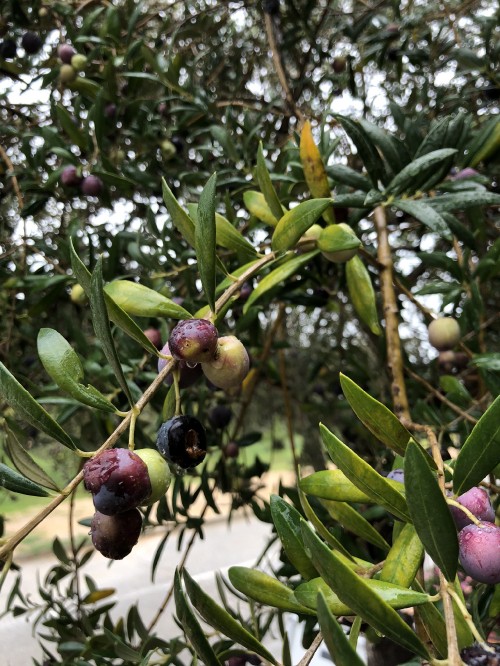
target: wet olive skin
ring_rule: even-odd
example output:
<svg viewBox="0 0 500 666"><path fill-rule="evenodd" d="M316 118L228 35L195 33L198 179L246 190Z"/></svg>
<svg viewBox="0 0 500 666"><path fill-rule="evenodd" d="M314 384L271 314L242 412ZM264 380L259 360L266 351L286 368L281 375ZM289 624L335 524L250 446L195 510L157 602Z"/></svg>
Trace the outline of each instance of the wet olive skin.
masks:
<svg viewBox="0 0 500 666"><path fill-rule="evenodd" d="M174 417L163 424L158 431L157 442L157 447L161 455L170 463L175 464L184 469L188 469L196 466L204 460L207 448L205 431L201 423L194 417L187 415L181 415Z"/></svg>

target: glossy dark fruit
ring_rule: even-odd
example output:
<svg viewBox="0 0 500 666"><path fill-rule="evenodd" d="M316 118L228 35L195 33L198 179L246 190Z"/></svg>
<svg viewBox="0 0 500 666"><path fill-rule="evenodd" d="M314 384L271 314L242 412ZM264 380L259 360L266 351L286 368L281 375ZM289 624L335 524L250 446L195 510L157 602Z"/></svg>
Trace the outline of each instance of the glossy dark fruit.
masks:
<svg viewBox="0 0 500 666"><path fill-rule="evenodd" d="M202 375L201 364L188 365L185 361L178 361L179 381L179 388L187 388L195 383ZM162 370L168 362L166 359L160 358L158 360L158 373ZM167 375L165 382L168 386L172 385L174 380L173 373ZM161 349L161 353L165 355L171 355L170 349L168 343Z"/></svg>
<svg viewBox="0 0 500 666"><path fill-rule="evenodd" d="M466 574L470 576L476 581L493 585L500 583L500 527L490 522L482 521L479 526L474 524L467 525L458 534L460 562Z"/></svg>
<svg viewBox="0 0 500 666"><path fill-rule="evenodd" d="M43 42L39 35L33 32L26 32L23 36L21 40L21 44L26 53L31 55L37 53L41 49Z"/></svg>
<svg viewBox="0 0 500 666"><path fill-rule="evenodd" d="M170 139L170 141L175 148L178 154L182 153L184 149L184 141L181 137L173 135Z"/></svg>
<svg viewBox="0 0 500 666"><path fill-rule="evenodd" d="M144 334L157 349L161 349L162 345L162 341L161 334L160 330L155 328L150 328L143 330Z"/></svg>
<svg viewBox="0 0 500 666"><path fill-rule="evenodd" d="M234 655L236 656L232 656L227 660L225 662L225 666L246 666L247 661L245 656Z"/></svg>
<svg viewBox="0 0 500 666"><path fill-rule="evenodd" d="M468 666L500 666L500 643L488 643L483 646L477 644L463 649L460 654L464 664Z"/></svg>
<svg viewBox="0 0 500 666"><path fill-rule="evenodd" d="M263 0L262 5L263 12L272 15L278 15L280 8L280 4L279 0Z"/></svg>
<svg viewBox="0 0 500 666"><path fill-rule="evenodd" d="M7 38L2 42L0 42L0 57L6 59L12 59L16 57L17 53L17 47L15 41L11 39Z"/></svg>
<svg viewBox="0 0 500 666"><path fill-rule="evenodd" d="M444 317L433 320L429 325L428 329L429 343L439 351L451 350L459 341L461 336L459 324L456 320L450 317Z"/></svg>
<svg viewBox="0 0 500 666"><path fill-rule="evenodd" d="M239 453L239 447L237 443L232 441L231 440L223 449L223 453L226 458L234 458L238 457Z"/></svg>
<svg viewBox="0 0 500 666"><path fill-rule="evenodd" d="M116 515L105 515L97 510L92 520L90 533L94 547L104 556L110 559L118 560L122 559L128 555L138 540L141 532L142 524L142 516L138 509L135 508Z"/></svg>
<svg viewBox="0 0 500 666"><path fill-rule="evenodd" d="M112 515L126 511L136 507L148 500L152 493L152 489L147 466L137 454L127 449L120 448L107 450L95 456L86 463L83 468L83 478L85 488L92 493L96 510L107 515Z"/></svg>
<svg viewBox="0 0 500 666"><path fill-rule="evenodd" d="M219 429L223 429L230 423L232 416L232 412L230 408L225 405L215 405L208 413L208 419L213 428Z"/></svg>
<svg viewBox="0 0 500 666"><path fill-rule="evenodd" d="M71 58L76 54L76 50L68 44L63 44L58 47L58 56L62 63L69 65L71 62Z"/></svg>
<svg viewBox="0 0 500 666"><path fill-rule="evenodd" d="M214 359L203 364L202 367L204 373L208 380L217 387L226 390L240 386L247 374L249 369L250 362L248 354L244 346L239 339L234 336L225 336L218 339L216 355Z"/></svg>
<svg viewBox="0 0 500 666"><path fill-rule="evenodd" d="M479 520L493 523L495 519L495 514L490 502L489 495L485 489L475 487L464 493L455 500L469 510ZM467 525L472 524L472 522L466 514L457 507L450 505L450 509L458 531L460 531Z"/></svg>
<svg viewBox="0 0 500 666"><path fill-rule="evenodd" d="M208 361L214 358L217 347L218 336L218 332L215 326L207 320L203 319L189 319L185 320L181 320L173 329L168 341L169 347L174 358L191 363L200 363Z"/></svg>
<svg viewBox="0 0 500 666"><path fill-rule="evenodd" d="M157 447L161 455L169 462L179 466L184 469L188 469L202 463L206 455L206 436L205 431L201 423L195 417L188 415L178 415L162 424L158 432L157 441Z"/></svg>
<svg viewBox="0 0 500 666"><path fill-rule="evenodd" d="M347 59L344 57L337 57L333 59L332 66L335 73L339 74L345 71L347 62Z"/></svg>
<svg viewBox="0 0 500 666"><path fill-rule="evenodd" d="M71 164L63 169L60 175L60 180L61 184L65 187L74 187L80 185L83 180L81 174L80 176L76 167Z"/></svg>
<svg viewBox="0 0 500 666"><path fill-rule="evenodd" d="M404 484L404 470L402 469L397 468L392 470L388 473L386 478L391 479L393 480Z"/></svg>
<svg viewBox="0 0 500 666"><path fill-rule="evenodd" d="M94 175L89 175L83 179L80 187L83 194L90 196L98 196L102 193L103 187L103 181L98 177Z"/></svg>
<svg viewBox="0 0 500 666"><path fill-rule="evenodd" d="M241 286L239 296L240 300L245 301L249 298L253 290L253 286L250 282L246 282Z"/></svg>

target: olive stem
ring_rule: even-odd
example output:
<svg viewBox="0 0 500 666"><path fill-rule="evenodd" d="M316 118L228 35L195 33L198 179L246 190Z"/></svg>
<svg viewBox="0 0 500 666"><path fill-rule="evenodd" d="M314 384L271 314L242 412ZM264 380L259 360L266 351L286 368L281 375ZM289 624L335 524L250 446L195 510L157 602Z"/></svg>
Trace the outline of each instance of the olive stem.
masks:
<svg viewBox="0 0 500 666"><path fill-rule="evenodd" d="M307 651L304 656L298 664L297 666L308 666L322 642L323 638L321 630L316 636Z"/></svg>
<svg viewBox="0 0 500 666"><path fill-rule="evenodd" d="M447 583L448 593L453 599L456 604L469 628L475 639L485 650L489 651L490 649L487 643L485 643L483 636L479 632L473 621L473 619L462 600L455 590L452 587L451 583Z"/></svg>
<svg viewBox="0 0 500 666"><path fill-rule="evenodd" d="M450 498L445 498L448 504L457 508L461 510L475 525L479 526L481 525L481 521L469 510L459 502Z"/></svg>
<svg viewBox="0 0 500 666"><path fill-rule="evenodd" d="M135 428L138 417L140 414L140 409L139 411L135 405L131 410L131 417L130 421L129 432L128 447L130 451L134 451L135 445Z"/></svg>

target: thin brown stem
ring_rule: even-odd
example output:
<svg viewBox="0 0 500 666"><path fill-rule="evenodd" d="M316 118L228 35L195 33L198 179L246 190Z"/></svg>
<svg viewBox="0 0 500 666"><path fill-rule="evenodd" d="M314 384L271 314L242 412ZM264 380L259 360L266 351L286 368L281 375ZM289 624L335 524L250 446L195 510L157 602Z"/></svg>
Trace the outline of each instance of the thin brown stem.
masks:
<svg viewBox="0 0 500 666"><path fill-rule="evenodd" d="M287 383L286 364L285 352L281 347L278 352L279 372L285 410L288 434L295 470L298 470L299 463L295 443L293 420L293 412ZM285 308L282 303L280 306L280 313L282 313L281 326L280 325L282 336L286 328L284 325L284 318Z"/></svg>
<svg viewBox="0 0 500 666"><path fill-rule="evenodd" d="M462 666L463 663L460 656L460 652L458 644L452 598L450 595L448 584L441 571L439 573L440 587L443 606L446 630L448 652L447 659L448 666Z"/></svg>
<svg viewBox="0 0 500 666"><path fill-rule="evenodd" d="M381 266L380 275L381 291L385 321L387 357L387 363L391 376L391 387L394 410L398 417L410 419L410 412L404 376L404 369L399 332L398 306L393 281L393 263L388 233L385 209L379 205L374 212L374 219L378 238L377 257Z"/></svg>
<svg viewBox="0 0 500 666"><path fill-rule="evenodd" d="M21 192L17 178L15 175L15 171L14 166L7 153L4 148L0 144L0 156L3 160L7 166L10 172L10 177L12 181L13 188L16 195L18 201L19 209L22 210L24 206L24 202L22 192Z"/></svg>
<svg viewBox="0 0 500 666"><path fill-rule="evenodd" d="M320 631L318 633L311 644L304 656L298 664L297 666L308 666L322 642L323 637Z"/></svg>
<svg viewBox="0 0 500 666"><path fill-rule="evenodd" d="M410 377L424 386L432 394L456 413L460 415L464 419L474 424L477 423L477 419L461 409L447 398L442 393L423 378L406 367L406 371Z"/></svg>

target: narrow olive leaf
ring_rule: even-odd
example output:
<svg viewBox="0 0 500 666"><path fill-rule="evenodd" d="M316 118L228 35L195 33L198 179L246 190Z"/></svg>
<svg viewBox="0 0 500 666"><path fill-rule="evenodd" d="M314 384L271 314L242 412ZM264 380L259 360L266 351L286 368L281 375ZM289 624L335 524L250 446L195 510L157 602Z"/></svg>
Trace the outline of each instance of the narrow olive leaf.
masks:
<svg viewBox="0 0 500 666"><path fill-rule="evenodd" d="M462 494L477 484L495 468L500 462L500 395L493 402L479 420L460 450L454 467L453 484L453 490L458 495Z"/></svg>
<svg viewBox="0 0 500 666"><path fill-rule="evenodd" d="M201 194L197 211L198 220L195 226L195 246L198 263L199 272L206 299L212 311L215 312L215 299L216 277L215 273L216 257L216 234L215 211L216 182L217 178L215 172L207 182Z"/></svg>
<svg viewBox="0 0 500 666"><path fill-rule="evenodd" d="M368 192L372 187L372 183L364 176L348 166L340 164L330 166L326 166L327 172L334 181Z"/></svg>
<svg viewBox="0 0 500 666"><path fill-rule="evenodd" d="M395 137L376 125L363 119L359 119L360 124L383 156L385 160L385 164L388 171L392 174L397 173L403 169L410 159L404 143L399 141Z"/></svg>
<svg viewBox="0 0 500 666"><path fill-rule="evenodd" d="M349 294L354 307L359 317L375 335L380 335L381 331L378 318L375 293L368 270L359 256L355 256L346 263L346 278Z"/></svg>
<svg viewBox="0 0 500 666"><path fill-rule="evenodd" d="M363 582L382 600L397 610L427 603L430 595L376 579L362 578ZM294 592L298 602L316 611L317 593L323 593L331 612L335 615L350 615L354 614L352 609L339 599L337 595L320 576L297 586ZM337 559L339 554L335 553Z"/></svg>
<svg viewBox="0 0 500 666"><path fill-rule="evenodd" d="M227 218L216 212L215 214L216 234L216 243L222 247L249 255L256 255L257 251L252 245L231 223ZM196 225L198 218L198 205L193 203L187 205L188 210L191 217Z"/></svg>
<svg viewBox="0 0 500 666"><path fill-rule="evenodd" d="M385 190L385 194L394 196L409 191L413 192L418 188L419 184L427 178L431 169L435 169L437 165L444 161L457 152L457 149L447 148L443 148L426 154L414 160L404 167L391 181Z"/></svg>
<svg viewBox="0 0 500 666"><path fill-rule="evenodd" d="M272 239L272 247L273 251L278 252L285 251L294 247L303 234L321 217L324 212L332 203L333 199L312 199L300 203L281 217L274 231Z"/></svg>
<svg viewBox="0 0 500 666"><path fill-rule="evenodd" d="M404 455L408 442L411 438L411 433L403 426L399 420L389 409L366 392L347 376L340 372L340 383L345 396L356 415L365 426L377 439L400 455Z"/></svg>
<svg viewBox="0 0 500 666"><path fill-rule="evenodd" d="M317 605L318 619L323 638L329 653L336 666L364 666L364 662L359 656L354 648L349 641L341 626L332 614L329 609L324 596L321 592L318 594Z"/></svg>
<svg viewBox="0 0 500 666"><path fill-rule="evenodd" d="M322 439L333 461L357 487L371 497L375 502L380 504L397 517L406 522L411 522L404 496L386 479L379 474L365 461L341 441L322 424L320 424L320 431Z"/></svg>
<svg viewBox="0 0 500 666"><path fill-rule="evenodd" d="M6 434L5 445L7 454L16 468L20 473L31 481L39 485L56 491L60 490L53 480L38 464L24 447L17 437L14 431L7 427L5 429Z"/></svg>
<svg viewBox="0 0 500 666"><path fill-rule="evenodd" d="M257 287L253 290L244 306L243 312L246 313L250 307L266 293L270 290L284 283L290 277L309 263L312 258L318 254L318 250L314 250L305 254L290 258L282 263L267 275L261 279Z"/></svg>
<svg viewBox="0 0 500 666"><path fill-rule="evenodd" d="M266 202L274 217L275 217L279 220L283 216L282 207L279 199L266 166L263 151L262 142L259 142L259 146L257 156L257 163L255 171L255 175L261 191L263 194Z"/></svg>
<svg viewBox="0 0 500 666"><path fill-rule="evenodd" d="M386 557L384 564L379 576L380 580L407 587L411 585L420 566L423 560L424 554L424 548L413 525L409 523L405 524L395 540L389 552Z"/></svg>
<svg viewBox="0 0 500 666"><path fill-rule="evenodd" d="M309 609L296 601L293 590L289 588L275 578L259 570L238 566L229 567L228 574L229 580L236 590L257 602L281 609L286 611L314 615L314 613Z"/></svg>
<svg viewBox="0 0 500 666"><path fill-rule="evenodd" d="M130 315L142 317L164 317L178 319L186 319L191 317L191 314L181 306L156 291L138 283L128 280L119 279L106 284L104 288L105 294L111 298L115 304L125 312Z"/></svg>
<svg viewBox="0 0 500 666"><path fill-rule="evenodd" d="M278 535L281 541L284 550L289 560L305 580L313 578L318 574L313 564L305 552L302 542L302 536L300 524L301 520L301 515L294 507L277 495L271 495L270 502L271 515Z"/></svg>
<svg viewBox="0 0 500 666"><path fill-rule="evenodd" d="M197 654L206 666L222 666L220 662L207 639L201 626L188 603L182 588L181 580L179 570L176 568L174 579L174 596L176 608L176 614L180 624L189 641Z"/></svg>
<svg viewBox="0 0 500 666"><path fill-rule="evenodd" d="M164 178L162 178L162 192L165 205L172 219L173 223L179 232L191 247L195 247L196 243L195 238L195 226L193 221L179 204L174 195L168 186Z"/></svg>
<svg viewBox="0 0 500 666"><path fill-rule="evenodd" d="M385 551L389 550L390 546L374 527L353 508L348 503L328 500L323 500L321 502L331 517L342 525L345 530L349 531Z"/></svg>
<svg viewBox="0 0 500 666"><path fill-rule="evenodd" d="M435 210L443 212L455 210L464 210L471 207L481 206L485 205L500 206L500 194L486 191L479 191L477 189L469 191L459 192L451 194L445 194L427 199L426 202L430 204Z"/></svg>
<svg viewBox="0 0 500 666"><path fill-rule="evenodd" d="M411 517L417 533L427 552L449 581L454 581L458 564L458 542L455 524L445 498L439 486L434 473L429 466L427 454L415 442L411 441L408 446L405 458L405 485L407 502Z"/></svg>
<svg viewBox="0 0 500 666"><path fill-rule="evenodd" d="M73 143L83 150L87 150L87 143L85 135L80 130L77 125L75 125L74 119L63 106L58 104L54 107L60 124L65 133L67 134L71 141Z"/></svg>
<svg viewBox="0 0 500 666"><path fill-rule="evenodd" d="M49 495L49 492L40 486L4 464L0 462L0 486L12 492L32 496L45 497Z"/></svg>
<svg viewBox="0 0 500 666"><path fill-rule="evenodd" d="M187 593L194 607L203 619L210 625L227 637L259 655L274 665L278 663L271 654L254 636L241 626L224 608L219 605L208 595L204 591L188 573L185 569L183 575Z"/></svg>
<svg viewBox="0 0 500 666"><path fill-rule="evenodd" d="M446 239L451 240L453 236L446 221L443 218L433 207L421 201L405 200L396 199L393 203L395 207L412 216L433 231L439 234Z"/></svg>
<svg viewBox="0 0 500 666"><path fill-rule="evenodd" d="M304 543L306 549L325 582L337 594L338 598L375 629L395 642L425 658L429 658L426 648L411 629L400 616L387 602L383 601L367 583L341 561L313 532L304 521L302 527Z"/></svg>
<svg viewBox="0 0 500 666"><path fill-rule="evenodd" d="M308 119L304 124L301 131L300 140L299 152L305 179L312 196L316 198L331 197L331 192L325 167L319 150L313 139L311 125ZM331 208L327 208L323 214L325 220L331 224L335 224L335 216Z"/></svg>
<svg viewBox="0 0 500 666"><path fill-rule="evenodd" d="M95 408L114 413L116 410L112 403L93 386L85 386L81 383L84 376L83 366L76 352L61 334L53 329L47 328L41 328L37 338L37 348L40 359L45 369L49 375L61 389L80 402Z"/></svg>
<svg viewBox="0 0 500 666"><path fill-rule="evenodd" d="M131 405L134 403L122 369L114 343L111 332L103 288L102 267L102 255L98 260L91 277L91 284L90 301L93 325L96 335L100 342L104 353L108 362L114 373L119 384Z"/></svg>
<svg viewBox="0 0 500 666"><path fill-rule="evenodd" d="M21 385L0 361L0 394L5 401L12 407L18 416L34 427L44 432L58 441L70 449L75 450L77 447L69 436L62 428Z"/></svg>
<svg viewBox="0 0 500 666"><path fill-rule="evenodd" d="M352 119L344 116L335 114L334 117L341 122L343 128L354 144L370 178L374 187L377 188L379 179L383 182L387 182L387 176L383 162L375 146L365 130L358 121Z"/></svg>
<svg viewBox="0 0 500 666"><path fill-rule="evenodd" d="M274 216L266 201L264 196L261 192L250 190L243 193L243 197L244 205L251 214L259 220L274 227L277 225L279 218L283 215L283 209L278 219Z"/></svg>
<svg viewBox="0 0 500 666"><path fill-rule="evenodd" d="M373 503L372 498L353 484L341 470L321 470L299 480L299 488L306 494L327 500L366 503Z"/></svg>

